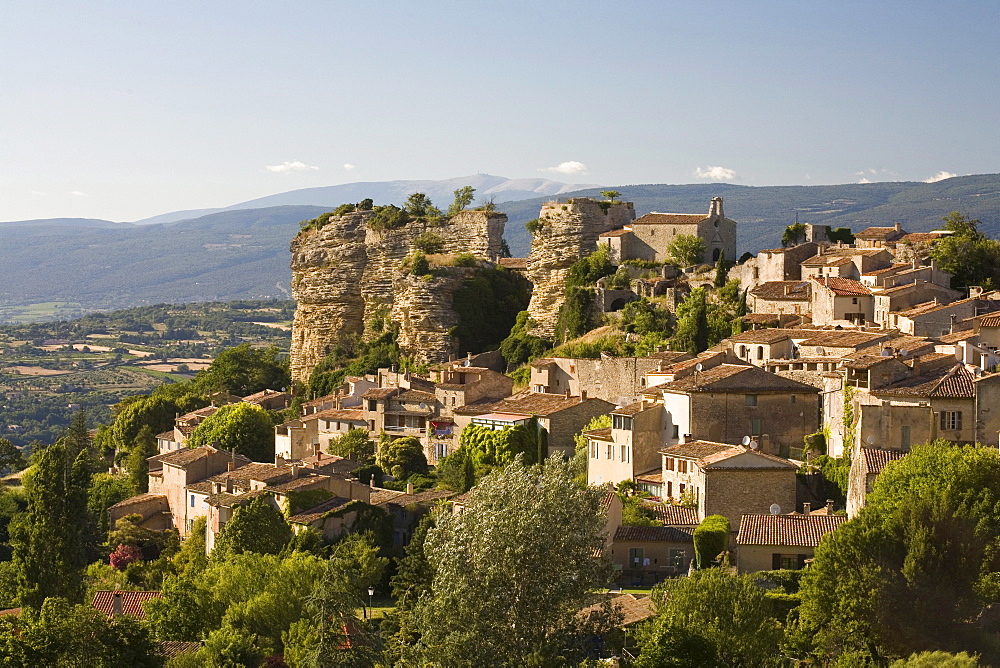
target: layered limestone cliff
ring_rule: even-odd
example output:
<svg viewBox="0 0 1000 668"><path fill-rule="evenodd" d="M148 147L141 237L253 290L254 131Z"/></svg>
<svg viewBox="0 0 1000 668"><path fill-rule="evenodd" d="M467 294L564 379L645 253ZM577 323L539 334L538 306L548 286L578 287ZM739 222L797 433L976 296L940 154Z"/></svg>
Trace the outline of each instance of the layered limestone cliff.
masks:
<svg viewBox="0 0 1000 668"><path fill-rule="evenodd" d="M415 250L414 241L426 231L440 238L445 254L470 253L483 259L494 260L500 253L506 216L496 212L462 211L440 227L411 222L400 228L378 232L369 229L367 222L374 214L367 210L330 218L321 229L310 229L299 234L291 244L292 291L297 307L292 329L291 370L294 381L307 382L313 367L340 343L364 335L366 322L377 315L387 314L400 325L399 342L405 351L426 362L444 361L454 351L447 331L458 322L451 310L451 295L461 282L462 271L456 270L447 276L427 280L409 275L403 266L403 260Z"/></svg>
<svg viewBox="0 0 1000 668"><path fill-rule="evenodd" d="M564 300L566 274L573 263L595 251L599 235L610 230L620 228L635 220L634 208L630 202L607 203L585 198L574 198L564 203L552 202L544 204L538 217L541 227L533 233L532 246L527 265L527 276L533 285L529 314L538 324L533 334L550 338L554 335L559 310Z"/></svg>

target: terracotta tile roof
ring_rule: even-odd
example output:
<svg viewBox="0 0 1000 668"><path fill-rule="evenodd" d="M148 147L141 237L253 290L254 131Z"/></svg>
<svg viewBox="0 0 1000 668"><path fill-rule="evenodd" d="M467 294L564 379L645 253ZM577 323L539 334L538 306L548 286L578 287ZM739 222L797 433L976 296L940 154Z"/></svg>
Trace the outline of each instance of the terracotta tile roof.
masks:
<svg viewBox="0 0 1000 668"><path fill-rule="evenodd" d="M336 394L329 394L309 401L302 404L303 407L309 407L317 405L321 405L327 403L334 403L336 400Z"/></svg>
<svg viewBox="0 0 1000 668"><path fill-rule="evenodd" d="M288 522L300 524L309 524L314 521L321 519L327 512L340 508L352 502L346 498L334 496L313 507L300 512L288 518Z"/></svg>
<svg viewBox="0 0 1000 668"><path fill-rule="evenodd" d="M976 300L972 298L968 298L947 303L943 303L939 301L932 301L919 304L908 310L898 312L898 315L910 318L917 316L922 315L949 308L953 308L960 304L965 304Z"/></svg>
<svg viewBox="0 0 1000 668"><path fill-rule="evenodd" d="M509 269L527 269L528 258L499 258L499 265Z"/></svg>
<svg viewBox="0 0 1000 668"><path fill-rule="evenodd" d="M281 397L285 397L289 400L291 400L291 394L288 393L270 389L266 389L261 391L241 398L244 402L253 403L257 403L266 400Z"/></svg>
<svg viewBox="0 0 1000 668"><path fill-rule="evenodd" d="M406 496L405 492L380 488L372 488L369 501L370 505L380 505L400 496Z"/></svg>
<svg viewBox="0 0 1000 668"><path fill-rule="evenodd" d="M848 520L847 515L799 515L744 514L741 518L739 531L736 541L738 545L750 545L804 547L817 547L824 535L835 530Z"/></svg>
<svg viewBox="0 0 1000 668"><path fill-rule="evenodd" d="M821 346L851 348L859 348L885 337L885 334L879 334L847 330L800 330L805 338L799 344L806 346Z"/></svg>
<svg viewBox="0 0 1000 668"><path fill-rule="evenodd" d="M400 401L432 403L436 401L435 393L409 389L402 392L395 398Z"/></svg>
<svg viewBox="0 0 1000 668"><path fill-rule="evenodd" d="M611 403L595 398L589 398L585 400L578 396L567 397L562 394L536 393L525 393L510 397L494 404L489 408L493 412L547 416L577 405L584 402L603 402L609 409L613 407Z"/></svg>
<svg viewBox="0 0 1000 668"><path fill-rule="evenodd" d="M434 489L410 494L404 493L388 499L377 504L371 501L372 505L393 505L404 506L412 504L429 503L436 501L450 498L456 496L457 493L449 490L435 490Z"/></svg>
<svg viewBox="0 0 1000 668"><path fill-rule="evenodd" d="M168 464L182 468L201 459L217 453L221 451L211 446L205 445L195 448L184 448L160 455L158 460L164 464ZM250 460L238 454L235 455L237 461L243 460L247 464Z"/></svg>
<svg viewBox="0 0 1000 668"><path fill-rule="evenodd" d="M949 235L938 232L927 232L925 233L908 233L901 237L898 241L902 242L917 243L924 243L936 240Z"/></svg>
<svg viewBox="0 0 1000 668"><path fill-rule="evenodd" d="M172 641L159 641L157 644L157 653L162 656L168 658L176 657L184 654L197 652L202 646L200 642Z"/></svg>
<svg viewBox="0 0 1000 668"><path fill-rule="evenodd" d="M863 468L869 474L879 475L889 463L903 458L907 453L900 450L887 450L863 447L860 450Z"/></svg>
<svg viewBox="0 0 1000 668"><path fill-rule="evenodd" d="M207 494L211 493L213 486L211 482L207 480L203 481L188 484L185 489L192 492Z"/></svg>
<svg viewBox="0 0 1000 668"><path fill-rule="evenodd" d="M172 429L170 430L156 435L156 438L160 440L166 440L173 441L174 437L174 433Z"/></svg>
<svg viewBox="0 0 1000 668"><path fill-rule="evenodd" d="M765 329L751 330L729 337L727 341L735 343L749 343L772 344L791 338L795 331L776 328Z"/></svg>
<svg viewBox="0 0 1000 668"><path fill-rule="evenodd" d="M890 273L896 273L912 266L911 264L905 263L897 263L899 264L894 264L889 267L868 271L863 274L865 276L877 276Z"/></svg>
<svg viewBox="0 0 1000 668"><path fill-rule="evenodd" d="M857 355L843 362L846 368L860 370L870 369L876 365L896 359L894 356L882 356L876 352Z"/></svg>
<svg viewBox="0 0 1000 668"><path fill-rule="evenodd" d="M826 253L822 255L816 255L800 263L803 266L819 266L823 267L832 266L842 266L852 262L852 258L846 255Z"/></svg>
<svg viewBox="0 0 1000 668"><path fill-rule="evenodd" d="M267 484L266 490L280 493L284 493L321 484L323 484L330 477L314 471L302 470L297 478L282 479L281 481L272 481Z"/></svg>
<svg viewBox="0 0 1000 668"><path fill-rule="evenodd" d="M842 296L858 296L871 295L872 291L867 286L856 280L839 277L814 277L813 280L832 291L837 295Z"/></svg>
<svg viewBox="0 0 1000 668"><path fill-rule="evenodd" d="M661 526L622 526L617 528L613 540L617 542L693 542L693 531L688 531L675 527Z"/></svg>
<svg viewBox="0 0 1000 668"><path fill-rule="evenodd" d="M699 524L698 513L696 509L672 504L654 503L656 504L644 504L656 514L656 518L666 526L695 526Z"/></svg>
<svg viewBox="0 0 1000 668"><path fill-rule="evenodd" d="M968 329L963 331L958 331L939 337L939 339L942 343L951 344L977 337L976 332L972 329Z"/></svg>
<svg viewBox="0 0 1000 668"><path fill-rule="evenodd" d="M660 385L661 390L668 392L695 393L819 393L817 388L769 372L755 366L745 366L729 364L724 364Z"/></svg>
<svg viewBox="0 0 1000 668"><path fill-rule="evenodd" d="M767 300L789 300L800 301L810 299L811 291L810 283L807 281L770 281L759 285L751 290L750 293L757 298Z"/></svg>
<svg viewBox="0 0 1000 668"><path fill-rule="evenodd" d="M200 418L205 418L213 414L220 409L219 407L212 405L197 409L181 416L175 419L179 422L188 422Z"/></svg>
<svg viewBox="0 0 1000 668"><path fill-rule="evenodd" d="M751 454L755 460L761 458L782 465L782 468L798 469L797 465L787 459L761 452L742 445L733 445L708 441L697 440L688 443L676 445L659 451L663 455L695 460L700 468L707 469L713 465L743 454ZM748 464L738 468L751 470L761 468L774 469L774 466L768 466L761 463L760 467Z"/></svg>
<svg viewBox="0 0 1000 668"><path fill-rule="evenodd" d="M1000 315L989 315L981 318L979 322L980 327L1000 327Z"/></svg>
<svg viewBox="0 0 1000 668"><path fill-rule="evenodd" d="M244 495L240 495L224 492L210 495L206 498L206 504L216 507L231 507L237 504L243 499Z"/></svg>
<svg viewBox="0 0 1000 668"><path fill-rule="evenodd" d="M140 504L155 500L161 500L166 501L166 496L162 494L145 493L128 498L113 505L109 508L122 508Z"/></svg>
<svg viewBox="0 0 1000 668"><path fill-rule="evenodd" d="M684 214L668 213L650 212L633 221L630 225L643 224L650 224L689 225L696 224L707 219L707 216L700 214Z"/></svg>
<svg viewBox="0 0 1000 668"><path fill-rule="evenodd" d="M640 401L618 408L616 408L610 411L611 414L629 416L633 416L653 407L653 405Z"/></svg>
<svg viewBox="0 0 1000 668"><path fill-rule="evenodd" d="M895 238L903 236L905 232L894 227L870 227L855 234L855 238L878 240L892 240Z"/></svg>
<svg viewBox="0 0 1000 668"><path fill-rule="evenodd" d="M544 368L555 364L554 359L550 358L540 358L530 363L530 366L534 368Z"/></svg>
<svg viewBox="0 0 1000 668"><path fill-rule="evenodd" d="M373 388L366 391L361 397L365 399L381 399L389 397L401 391L401 389L397 387L393 387L389 388Z"/></svg>
<svg viewBox="0 0 1000 668"><path fill-rule="evenodd" d="M142 604L149 600L163 597L160 591L129 591L116 590L112 591L96 591L91 606L103 613L109 618L113 617L114 607L114 596L120 593L122 601L122 614L139 619L145 619L145 613Z"/></svg>
<svg viewBox="0 0 1000 668"><path fill-rule="evenodd" d="M779 324L781 315L777 314L751 313L741 317L743 322L751 324L763 324L767 325L774 324Z"/></svg>
<svg viewBox="0 0 1000 668"><path fill-rule="evenodd" d="M599 235L599 237L620 237L633 232L629 229L625 228L619 228L605 232Z"/></svg>
<svg viewBox="0 0 1000 668"><path fill-rule="evenodd" d="M942 398L975 398L975 391L972 374L961 363L948 370L942 369L906 379L872 390L872 394L878 396L900 396Z"/></svg>
<svg viewBox="0 0 1000 668"><path fill-rule="evenodd" d="M654 359L659 360L662 362L673 362L684 361L693 357L690 354L684 351L659 351L657 352L653 352L640 359Z"/></svg>
<svg viewBox="0 0 1000 668"><path fill-rule="evenodd" d="M658 468L633 476L635 481L640 482L654 484L662 484L663 481L662 476L662 469Z"/></svg>
<svg viewBox="0 0 1000 668"><path fill-rule="evenodd" d="M364 422L364 409L356 408L358 409L329 409L317 412L304 417L303 420L322 419L328 421L345 421Z"/></svg>
<svg viewBox="0 0 1000 668"><path fill-rule="evenodd" d="M637 596L633 594L623 594L610 599L611 606L619 610L623 616L620 626L625 627L647 619L656 615L655 604L650 596ZM596 603L581 610L577 615L583 619L592 612L600 612L603 603Z"/></svg>
<svg viewBox="0 0 1000 668"><path fill-rule="evenodd" d="M603 428L600 428L584 432L585 435L596 440L607 441L611 441L611 427L607 427Z"/></svg>

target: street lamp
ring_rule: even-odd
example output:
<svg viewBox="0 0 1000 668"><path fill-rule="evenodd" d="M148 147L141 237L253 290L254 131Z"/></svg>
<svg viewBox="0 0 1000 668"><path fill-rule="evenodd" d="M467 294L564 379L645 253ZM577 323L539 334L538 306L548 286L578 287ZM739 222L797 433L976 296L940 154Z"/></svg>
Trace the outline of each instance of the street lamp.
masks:
<svg viewBox="0 0 1000 668"><path fill-rule="evenodd" d="M373 585L368 587L369 601L369 608L372 608L372 598L374 594L375 589Z"/></svg>

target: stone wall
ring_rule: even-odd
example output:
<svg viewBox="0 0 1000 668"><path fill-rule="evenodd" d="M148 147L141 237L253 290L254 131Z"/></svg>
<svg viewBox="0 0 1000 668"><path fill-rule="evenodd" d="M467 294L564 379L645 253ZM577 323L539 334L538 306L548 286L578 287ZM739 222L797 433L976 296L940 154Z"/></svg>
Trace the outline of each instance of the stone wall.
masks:
<svg viewBox="0 0 1000 668"><path fill-rule="evenodd" d="M323 229L301 232L291 243L292 292L297 305L293 326L291 348L291 369L293 380L306 383L314 366L339 344L364 335L366 322L378 315L388 315L401 324L400 345L408 352L421 354L423 361L445 361L455 352L446 331L458 321L451 312L451 296L458 283L450 277L433 279L428 283L421 283L422 278L408 276L402 265L405 258L413 252L415 240L426 230L442 238L444 254L471 253L483 259L494 260L500 253L506 216L495 212L467 211L459 213L441 227L412 222L398 229L376 232L369 229L367 222L374 212L362 211L331 218Z"/></svg>
<svg viewBox="0 0 1000 668"><path fill-rule="evenodd" d="M532 298L528 308L531 318L540 324L532 333L546 337L553 337L559 310L564 300L566 274L573 263L596 250L598 236L602 233L631 223L636 216L631 202L619 202L608 205L589 198L574 198L564 203L552 202L544 204L538 217L542 227L533 234L531 252L528 259L527 277L533 284Z"/></svg>

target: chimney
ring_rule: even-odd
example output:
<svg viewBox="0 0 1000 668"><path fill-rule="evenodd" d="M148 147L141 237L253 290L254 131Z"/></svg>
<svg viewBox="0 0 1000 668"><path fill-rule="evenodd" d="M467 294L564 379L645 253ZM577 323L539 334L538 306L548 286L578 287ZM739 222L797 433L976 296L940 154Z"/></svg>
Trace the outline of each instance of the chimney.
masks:
<svg viewBox="0 0 1000 668"><path fill-rule="evenodd" d="M373 488L375 487L375 475L374 472L371 476L370 481L370 487Z"/></svg>
<svg viewBox="0 0 1000 668"><path fill-rule="evenodd" d="M313 454L317 459L317 461L320 457L321 450L320 449L320 444L317 442L313 444Z"/></svg>
<svg viewBox="0 0 1000 668"><path fill-rule="evenodd" d="M914 270L918 268L919 264L918 259L914 258L911 263L911 266Z"/></svg>
<svg viewBox="0 0 1000 668"><path fill-rule="evenodd" d="M901 231L901 224L898 222L897 221L894 225L894 230L897 232Z"/></svg>
<svg viewBox="0 0 1000 668"><path fill-rule="evenodd" d="M791 286L787 284L784 287L784 294L785 296L789 296L791 291Z"/></svg>
<svg viewBox="0 0 1000 668"><path fill-rule="evenodd" d="M123 615L123 593L119 591L114 591L112 597L112 617L117 617Z"/></svg>
<svg viewBox="0 0 1000 668"><path fill-rule="evenodd" d="M227 464L227 471L231 473L234 469L234 462L230 460Z"/></svg>
<svg viewBox="0 0 1000 668"><path fill-rule="evenodd" d="M232 479L227 477L226 482L226 493L230 493L229 494L233 493L233 483Z"/></svg>
<svg viewBox="0 0 1000 668"><path fill-rule="evenodd" d="M826 245L819 245L817 249L817 255L821 256L825 254Z"/></svg>
<svg viewBox="0 0 1000 668"><path fill-rule="evenodd" d="M834 515L834 502L831 498L826 501L826 515Z"/></svg>
<svg viewBox="0 0 1000 668"><path fill-rule="evenodd" d="M801 505L803 506L802 514L806 516L810 515L811 509L811 503L809 502L805 502Z"/></svg>
<svg viewBox="0 0 1000 668"><path fill-rule="evenodd" d="M291 464L291 475L292 479L297 479L299 476L299 469L301 468L299 464Z"/></svg>
<svg viewBox="0 0 1000 668"><path fill-rule="evenodd" d="M408 482L406 488L406 493L411 496L414 492L414 488L412 482Z"/></svg>
<svg viewBox="0 0 1000 668"><path fill-rule="evenodd" d="M692 439L692 434L688 433L682 435L681 442L683 444L690 442Z"/></svg>
<svg viewBox="0 0 1000 668"><path fill-rule="evenodd" d="M588 398L586 390L581 390L581 398L582 400L586 400Z"/></svg>
<svg viewBox="0 0 1000 668"><path fill-rule="evenodd" d="M286 461L283 456L276 454L274 463L276 467L281 467L285 466L286 462Z"/></svg>
<svg viewBox="0 0 1000 668"><path fill-rule="evenodd" d="M571 396L570 389L567 388L564 393L566 398L568 398Z"/></svg>

